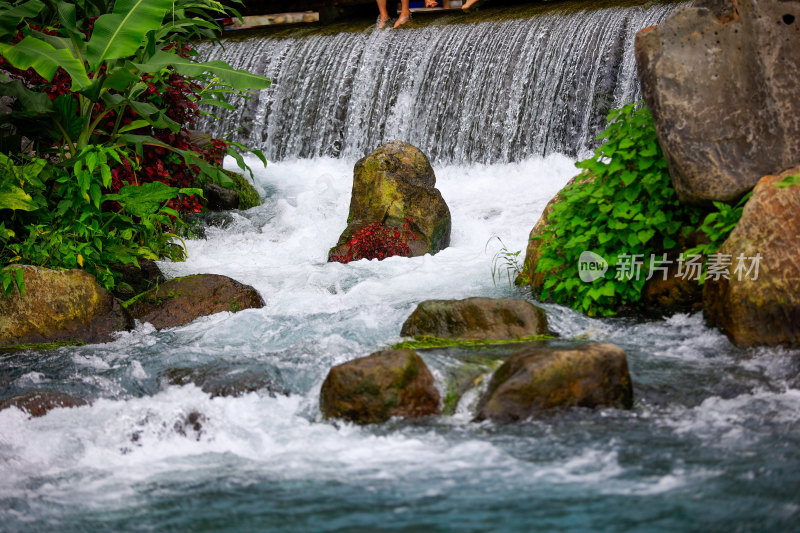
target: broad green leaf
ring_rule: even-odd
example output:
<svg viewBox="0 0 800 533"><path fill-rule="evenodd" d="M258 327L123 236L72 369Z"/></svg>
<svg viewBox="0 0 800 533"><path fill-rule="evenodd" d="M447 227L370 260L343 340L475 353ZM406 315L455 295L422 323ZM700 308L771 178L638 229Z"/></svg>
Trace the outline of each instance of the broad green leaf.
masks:
<svg viewBox="0 0 800 533"><path fill-rule="evenodd" d="M103 84L105 88L113 89L119 91L124 91L133 83L140 82L140 77L134 74L125 67L112 70L107 76Z"/></svg>
<svg viewBox="0 0 800 533"><path fill-rule="evenodd" d="M26 88L20 80L14 80L14 81L0 84L0 96L9 96L17 98L20 111L32 115L36 115L47 114L53 111L53 107L52 102L46 94L32 91Z"/></svg>
<svg viewBox="0 0 800 533"><path fill-rule="evenodd" d="M19 187L6 182L0 185L0 210L5 209L27 211L34 211L40 208L33 200L32 197Z"/></svg>
<svg viewBox="0 0 800 533"><path fill-rule="evenodd" d="M76 140L80 134L84 121L78 114L78 104L75 98L70 94L64 94L57 97L53 102L53 106L56 112L56 119L62 126L71 140Z"/></svg>
<svg viewBox="0 0 800 533"><path fill-rule="evenodd" d="M150 122L143 120L134 120L129 124L119 129L119 133L124 133L130 131L136 130L150 125Z"/></svg>
<svg viewBox="0 0 800 533"><path fill-rule="evenodd" d="M83 64L67 49L57 49L48 43L27 35L22 41L15 45L4 44L0 43L0 54L8 60L13 66L22 70L32 68L39 74L48 81L52 80L58 68L64 68L70 76L72 81L71 91L88 88L91 84Z"/></svg>
<svg viewBox="0 0 800 533"><path fill-rule="evenodd" d="M173 131L177 131L180 129L180 125L168 117L162 110L150 103L131 100L127 102L133 110L140 116L146 120L156 128L161 129L169 129Z"/></svg>
<svg viewBox="0 0 800 533"><path fill-rule="evenodd" d="M121 188L118 193L103 196L102 201L116 201L129 213L135 216L142 217L147 217L157 212L163 203L176 197L179 193L178 189L171 187L160 182L152 182L139 185L127 185Z"/></svg>
<svg viewBox="0 0 800 533"><path fill-rule="evenodd" d="M58 17L62 27L69 31L72 34L77 36L79 33L76 20L76 6L72 3L65 1L59 1L57 4Z"/></svg>
<svg viewBox="0 0 800 533"><path fill-rule="evenodd" d="M101 15L96 21L93 32L87 48L88 60L93 70L97 69L102 61L109 59L125 58L132 55L139 49L146 34L150 31L159 29L167 12L173 5L172 0L116 0L112 14Z"/></svg>
<svg viewBox="0 0 800 533"><path fill-rule="evenodd" d="M31 0L22 4L5 9L0 10L0 40L7 40L6 38L17 33L17 28L19 24L23 19L35 17L44 7L44 4L38 0Z"/></svg>
<svg viewBox="0 0 800 533"><path fill-rule="evenodd" d="M218 60L203 62L197 62L168 52L158 51L148 62L135 65L141 72L148 73L157 71L168 66L172 66L176 72L188 76L198 76L206 73L210 73L228 83L236 89L244 91L250 89L258 90L270 87L270 80L263 76L253 74L245 70L234 69L224 61Z"/></svg>

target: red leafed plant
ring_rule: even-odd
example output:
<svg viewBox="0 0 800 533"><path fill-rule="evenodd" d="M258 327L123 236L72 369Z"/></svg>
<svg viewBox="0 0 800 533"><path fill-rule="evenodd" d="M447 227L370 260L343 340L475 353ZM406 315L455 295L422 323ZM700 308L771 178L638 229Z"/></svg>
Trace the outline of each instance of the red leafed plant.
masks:
<svg viewBox="0 0 800 533"><path fill-rule="evenodd" d="M378 222L372 223L354 234L350 240L345 244L346 250L343 254L335 254L331 256L331 261L346 263L361 259L376 259L380 260L393 256L409 257L411 253L409 245L409 240L416 240L417 236L410 228L412 222L411 218L406 218L402 227L386 226Z"/></svg>

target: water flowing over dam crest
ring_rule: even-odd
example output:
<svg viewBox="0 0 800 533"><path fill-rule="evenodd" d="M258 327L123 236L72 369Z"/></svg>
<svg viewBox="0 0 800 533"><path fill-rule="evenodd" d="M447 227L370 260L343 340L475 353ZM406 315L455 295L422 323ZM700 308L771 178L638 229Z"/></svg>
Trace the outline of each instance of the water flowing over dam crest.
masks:
<svg viewBox="0 0 800 533"><path fill-rule="evenodd" d="M434 162L511 162L556 152L573 156L591 146L597 134L604 128L607 111L639 98L632 39L638 30L660 22L675 6L657 4L646 7L596 9L563 13L557 10L537 17L381 31L368 30L303 36L251 37L240 41L224 42L224 48L204 42L199 51L209 59L224 59L234 66L271 77L274 84L219 121L208 118L198 128L218 137L238 129L231 138L263 149L269 160L323 156L360 158L388 140L400 139L420 147Z"/></svg>

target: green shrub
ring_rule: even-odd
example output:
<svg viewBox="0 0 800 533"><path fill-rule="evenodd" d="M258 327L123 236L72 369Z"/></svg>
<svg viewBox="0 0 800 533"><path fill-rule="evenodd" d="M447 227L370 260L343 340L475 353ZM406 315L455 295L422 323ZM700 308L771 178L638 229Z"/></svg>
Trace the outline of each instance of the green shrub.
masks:
<svg viewBox="0 0 800 533"><path fill-rule="evenodd" d="M583 172L575 183L561 191L563 200L555 205L548 219L548 226L542 235L541 256L535 271L548 273L540 296L571 307L590 315L614 315L621 307L634 305L641 299L641 292L653 260L657 263L662 259L662 253L676 250L682 239L698 226L704 212L698 208L680 204L671 183L648 108L631 104L608 114L609 125L599 138L605 141L591 158L575 164ZM584 282L579 278L578 261L583 251L593 251L608 262L608 272L592 282ZM635 270L625 271L626 261L630 264L634 256L641 260L640 275L635 276Z"/></svg>
<svg viewBox="0 0 800 533"><path fill-rule="evenodd" d="M116 285L110 265L136 263L138 258L182 260L185 256L183 247L173 242L172 228L181 221L177 212L165 205L179 194L201 194L202 190L172 188L160 182L124 186L116 194L103 194L111 178L109 165L121 158L117 150L90 145L80 152L71 168L61 169L37 158L23 165L17 165L11 158L0 153L0 211L5 219L0 224L0 264L9 265L21 263L50 268L83 268L95 276L100 284L109 289ZM3 294L9 297L15 285L24 297L24 281L18 277L21 271L12 267L0 271Z"/></svg>
<svg viewBox="0 0 800 533"><path fill-rule="evenodd" d="M194 185L212 180L228 186L234 183L222 170L221 159L226 150L244 170L248 168L238 150L247 150L243 145L212 140L207 149L192 143L188 130L202 105L231 110L227 97L270 86L267 78L235 69L221 61L199 62L188 41L199 36L212 37L220 29L214 18L225 14L227 8L214 0L13 0L0 3L0 95L13 97L12 111L0 116L0 286L7 297L16 286L24 297L24 282L14 264L29 264L52 268L85 268L107 288L115 286L112 264L137 264L138 258L182 260L185 248L175 243L174 229L181 223L178 208L186 212L200 207L187 204L187 196L201 193Z"/></svg>

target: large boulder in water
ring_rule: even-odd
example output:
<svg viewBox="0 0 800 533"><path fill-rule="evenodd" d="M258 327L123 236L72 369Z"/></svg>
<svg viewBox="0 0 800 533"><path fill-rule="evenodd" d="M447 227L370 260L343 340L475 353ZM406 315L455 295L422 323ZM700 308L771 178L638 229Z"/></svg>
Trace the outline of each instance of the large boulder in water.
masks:
<svg viewBox="0 0 800 533"><path fill-rule="evenodd" d="M188 323L199 317L226 311L235 312L246 309L264 307L265 303L256 289L226 276L211 274L199 274L169 280L158 287L140 295L133 301L127 304L127 309L134 318L150 323L158 329L183 325Z"/></svg>
<svg viewBox="0 0 800 533"><path fill-rule="evenodd" d="M386 350L332 367L322 386L320 397L320 408L324 416L343 419L362 424L383 422L394 416L409 418L423 417L440 413L440 396L430 371L417 353L410 350Z"/></svg>
<svg viewBox="0 0 800 533"><path fill-rule="evenodd" d="M435 185L435 174L427 158L418 148L400 141L391 141L357 162L354 169L354 177L348 223L337 244L329 253L329 258L346 253L346 243L359 231L374 223L379 223L391 227L400 227L410 218L410 229L417 235L417 239L408 242L412 257L428 253L434 254L448 246L450 241L451 217L449 209Z"/></svg>
<svg viewBox="0 0 800 533"><path fill-rule="evenodd" d="M401 336L432 336L442 338L465 340L486 339L493 340L514 339L520 337L548 334L546 312L525 300L506 298L497 299L474 297L461 300L429 300L421 302L401 327Z"/></svg>
<svg viewBox="0 0 800 533"><path fill-rule="evenodd" d="M800 270L800 185L781 189L775 185L786 177L800 173L799 165L779 175L769 175L762 178L753 191L753 195L746 204L738 224L718 252L718 264L728 266L724 275L707 277L704 289L704 312L709 322L720 327L737 345L757 345L800 344L800 293L798 287Z"/></svg>
<svg viewBox="0 0 800 533"><path fill-rule="evenodd" d="M632 408L632 386L625 353L621 348L610 344L589 343L574 348L534 347L524 349L512 355L493 375L487 391L478 403L476 420L488 419L501 422L509 422L536 416L551 410L572 407L603 407Z"/></svg>
<svg viewBox="0 0 800 533"><path fill-rule="evenodd" d="M0 295L0 346L52 342L74 342L95 343L112 341L114 332L132 329L134 321L112 294L99 285L92 275L82 270L51 270L25 265L22 269L26 291L25 298L16 292L8 299Z"/></svg>
<svg viewBox="0 0 800 533"><path fill-rule="evenodd" d="M643 94L650 109L675 188L681 201L696 203L735 200L753 187L763 175L776 173L800 161L800 68L800 3L796 0L741 0L736 2L713 0L678 9L661 25L643 30L636 36L635 51Z"/></svg>

